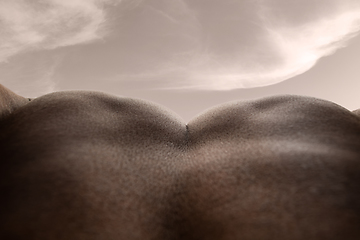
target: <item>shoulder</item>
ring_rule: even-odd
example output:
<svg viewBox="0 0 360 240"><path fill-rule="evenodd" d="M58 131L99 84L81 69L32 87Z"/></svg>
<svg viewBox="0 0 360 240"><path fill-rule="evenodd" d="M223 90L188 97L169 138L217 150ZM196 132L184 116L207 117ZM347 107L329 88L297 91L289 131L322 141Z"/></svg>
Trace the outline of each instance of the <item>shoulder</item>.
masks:
<svg viewBox="0 0 360 240"><path fill-rule="evenodd" d="M355 127L359 125L360 118L348 110L334 103L328 101L310 97L287 95L282 96L276 96L254 100L232 102L215 107L203 113L189 123L189 126L197 130L208 129L216 130L220 126L245 130L249 127L261 125L268 127L279 125L284 126L287 124L293 127L300 127L306 124L308 127L312 125L325 126L331 126L336 123L341 123L339 127ZM277 130L286 131L288 128L279 129Z"/></svg>
<svg viewBox="0 0 360 240"><path fill-rule="evenodd" d="M81 140L84 141L104 137L106 133L108 137L120 140L125 135L132 135L133 139L137 138L152 137L156 137L156 134L169 136L172 135L177 135L184 131L184 125L179 117L167 110L155 104L141 100L114 96L98 92L76 91L66 91L53 93L34 99L29 103L19 108L11 114L2 120L0 127L14 137L17 133L21 134L20 138L26 142L30 137L33 138L43 139L57 137L67 137L81 136Z"/></svg>
<svg viewBox="0 0 360 240"><path fill-rule="evenodd" d="M298 144L305 143L312 143L336 145L340 148L347 148L357 141L360 135L360 119L357 115L342 107L331 102L309 97L284 95L249 101L233 102L213 108L191 121L188 126L192 142L196 145L198 142L213 141L217 141L224 142L236 139L236 143L245 142L259 143L292 141Z"/></svg>
<svg viewBox="0 0 360 240"><path fill-rule="evenodd" d="M307 97L295 96L277 96L253 101L229 103L209 110L188 124L189 132L189 151L188 166L184 172L184 179L188 202L184 203L185 215L189 216L189 225L192 229L191 233L200 236L208 234L212 236L222 236L226 239L320 239L336 239L335 234L352 239L360 235L357 229L359 212L358 196L359 192L356 187L360 170L360 118L349 111L331 102Z"/></svg>
<svg viewBox="0 0 360 240"><path fill-rule="evenodd" d="M179 161L186 130L185 125L173 114L154 104L139 100L117 97L95 92L58 92L39 97L13 111L0 121L0 177L0 194L5 197L0 200L2 214L0 218L0 238L19 236L19 239L94 239L98 237L110 239L161 239L162 233L168 234L169 230L164 230L162 226L167 224L166 212L172 210L167 200L173 192L175 167L174 162ZM34 234L32 238L28 236L29 231Z"/></svg>

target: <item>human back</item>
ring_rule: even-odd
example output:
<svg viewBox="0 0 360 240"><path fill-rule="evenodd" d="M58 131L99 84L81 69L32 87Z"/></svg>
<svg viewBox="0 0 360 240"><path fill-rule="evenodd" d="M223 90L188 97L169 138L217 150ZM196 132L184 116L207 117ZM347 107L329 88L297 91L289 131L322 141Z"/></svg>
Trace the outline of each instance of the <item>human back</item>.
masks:
<svg viewBox="0 0 360 240"><path fill-rule="evenodd" d="M226 239L358 239L360 235L358 228L360 221L360 191L358 187L360 171L360 118L346 109L329 102L311 98L294 96L281 96L251 101L230 103L206 112L186 125L178 118L162 108L144 101L115 97L101 93L87 92L64 92L50 94L28 102L22 101L0 119L1 193L1 224L0 239Z"/></svg>

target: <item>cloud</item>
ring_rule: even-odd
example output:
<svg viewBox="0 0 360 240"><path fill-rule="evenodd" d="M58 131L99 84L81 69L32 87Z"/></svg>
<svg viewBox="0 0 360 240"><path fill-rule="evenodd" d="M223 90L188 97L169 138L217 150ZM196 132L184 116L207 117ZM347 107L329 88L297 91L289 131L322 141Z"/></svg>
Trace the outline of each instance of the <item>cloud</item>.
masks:
<svg viewBox="0 0 360 240"><path fill-rule="evenodd" d="M73 81L72 77L87 79L94 78L111 79L107 82L131 81L133 86L138 86L139 81L148 83L141 86L159 86L159 81L164 88L191 89L226 90L265 86L283 81L308 71L322 58L333 54L339 49L347 46L350 40L357 35L360 29L360 2L356 0L187 0L34 0L0 0L0 62L7 61L11 56L32 50L55 49L59 47L88 43L103 38L109 34L114 36L93 53L90 48L78 53L78 65L66 75L67 81ZM38 68L44 70L46 86L52 86L51 79L57 77L58 64L54 64L54 69ZM119 4L111 10L114 15L110 19L109 6ZM65 58L60 65L67 64Z"/></svg>
<svg viewBox="0 0 360 240"><path fill-rule="evenodd" d="M286 8L286 6L280 6L286 2L278 0L274 4L277 8L272 11L271 6L266 6L264 3L260 9L267 9L267 11L259 11L264 28L267 41L269 41L274 53L274 57L279 59L279 65L266 71L262 74L255 74L255 81L247 82L246 79L236 85L243 87L252 87L268 85L285 80L305 72L314 66L320 58L333 54L339 49L345 47L350 39L357 35L360 29L360 5L354 1L317 1L317 5L312 1L302 1L301 4L306 5L299 10L296 5L291 8ZM282 9L286 14L280 14ZM267 4L272 3L269 0Z"/></svg>
<svg viewBox="0 0 360 240"><path fill-rule="evenodd" d="M153 73L139 70L132 74L125 74L126 78L143 80L156 79L156 75L161 79L173 79L166 82L167 88L226 90L264 86L274 84L304 73L310 69L323 57L333 54L339 49L347 46L349 40L356 36L360 29L360 2L356 0L304 0L300 1L278 0L259 0L255 1L245 0L240 1L226 0L200 0L196 1L182 0L182 12L185 8L188 15L193 14L192 22L180 22L162 9L159 4L157 12L170 22L177 23L172 29L180 28L180 26L196 26L197 34L188 32L194 39L192 47L187 46L186 51L175 49L167 51L168 57L163 56L164 61L158 60L158 64L153 69ZM173 40L174 43L180 43L179 38ZM159 44L164 44L159 37Z"/></svg>
<svg viewBox="0 0 360 240"><path fill-rule="evenodd" d="M105 13L103 9L104 4L115 3L120 1L110 0L35 0L31 1L23 0L0 0L0 29L1 33L0 44L0 62L6 61L9 57L22 52L38 49L53 49L59 47L85 43L101 38L100 28L105 21Z"/></svg>
<svg viewBox="0 0 360 240"><path fill-rule="evenodd" d="M210 71L211 72L203 75L199 74L194 71L191 75L192 79L205 84L197 86L201 88L227 90L238 88L244 88L264 86L274 84L288 79L303 73L314 67L317 62L323 57L334 54L339 49L345 47L350 39L357 35L360 28L360 10L350 10L338 14L302 24L298 26L287 26L274 24L272 25L264 24L265 36L266 42L264 41L263 45L258 45L259 50L264 46L269 48L268 55L263 56L264 50L258 55L256 49L251 55L253 64L246 68L242 68L242 63L248 60L243 57L226 67ZM266 61L271 57L276 64L271 65Z"/></svg>

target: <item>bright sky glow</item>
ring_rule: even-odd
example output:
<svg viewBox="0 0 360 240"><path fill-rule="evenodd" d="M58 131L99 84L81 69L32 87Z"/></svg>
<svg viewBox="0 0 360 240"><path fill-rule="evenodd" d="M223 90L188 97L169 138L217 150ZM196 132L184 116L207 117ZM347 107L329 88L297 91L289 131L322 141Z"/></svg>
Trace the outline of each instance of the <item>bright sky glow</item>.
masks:
<svg viewBox="0 0 360 240"><path fill-rule="evenodd" d="M101 38L98 32L105 20L105 14L101 7L103 1L95 0L49 0L45 1L37 0L32 1L20 0L0 0L0 25L1 29L0 48L0 61L5 61L13 55L27 51L43 49L54 49L60 47L73 45L90 42Z"/></svg>
<svg viewBox="0 0 360 240"><path fill-rule="evenodd" d="M73 79L88 79L92 81L99 77L108 84L125 81L146 82L164 82L159 88L211 90L227 90L265 86L278 83L308 71L323 57L334 54L338 49L346 47L350 39L356 36L360 29L360 2L356 0L265 0L143 0L38 0L34 1L18 0L0 0L0 58L3 73L20 81L21 76L6 72L6 65L15 57L30 53L54 55L51 59L32 67L31 74L26 74L30 85L42 90L41 93L58 90L57 86ZM77 69L69 65L70 59L76 59ZM92 46L81 53L83 45Z"/></svg>

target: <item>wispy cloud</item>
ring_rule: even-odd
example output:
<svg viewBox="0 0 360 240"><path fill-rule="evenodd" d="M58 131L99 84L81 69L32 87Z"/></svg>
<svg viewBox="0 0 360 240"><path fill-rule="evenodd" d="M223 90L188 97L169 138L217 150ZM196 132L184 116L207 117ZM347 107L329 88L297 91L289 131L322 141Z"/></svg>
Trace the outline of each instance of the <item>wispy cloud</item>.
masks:
<svg viewBox="0 0 360 240"><path fill-rule="evenodd" d="M194 16L192 25L196 27L198 34L191 33L191 37L197 37L196 43L192 49L188 48L182 53L176 50L172 51L173 57L167 59L162 64L160 59L158 66L154 72L149 74L149 78L139 70L131 78L141 80L154 79L154 75L158 74L159 79L167 78L172 80L167 81L166 86L172 88L224 90L265 86L280 82L308 71L323 57L333 54L339 49L345 47L351 39L357 35L360 29L360 2L356 0L304 0L300 1L278 0L259 0L255 1L245 0L240 1L226 0L214 0L200 1L182 0L185 9ZM175 22L163 9L157 10L170 21ZM176 23L185 25L177 20ZM174 42L180 42L177 38Z"/></svg>
<svg viewBox="0 0 360 240"><path fill-rule="evenodd" d="M272 49L273 57L278 60L279 64L268 70L263 73L260 71L253 76L254 80L249 83L246 78L242 78L240 73L240 83L232 86L235 87L252 87L268 85L285 80L305 72L312 68L316 64L320 58L333 54L339 49L345 47L350 39L357 35L360 29L360 6L359 2L353 1L341 1L335 0L314 2L306 0L301 2L303 8L299 8L296 4L288 8L289 3L283 0L277 0L275 1L262 1L259 10L259 15L264 27L264 34Z"/></svg>
<svg viewBox="0 0 360 240"><path fill-rule="evenodd" d="M119 82L130 78L132 82L143 81L153 82L155 87L160 82L167 88L225 90L265 86L280 82L308 71L323 57L333 54L339 49L345 47L360 31L360 0L303 0L299 1L279 0L119 0L0 0L0 63L19 53L35 50L49 49L86 43L103 38L108 32L116 36L101 48L107 50L86 55L96 57L100 61L85 59L80 60L84 69L79 69L76 78L88 79L101 73L104 78ZM121 3L117 8L112 8L114 14L110 21L122 21L111 29L107 12L109 4ZM50 78L55 78L58 67L56 63L50 75L44 68L46 86L52 86ZM71 79L70 72L65 78Z"/></svg>
<svg viewBox="0 0 360 240"><path fill-rule="evenodd" d="M111 0L36 0L32 1L22 0L0 0L0 29L1 33L0 44L0 62L6 61L9 57L22 52L37 49L53 49L59 47L85 43L101 38L100 27L105 22L105 13L102 6L107 3L115 3L121 1Z"/></svg>
<svg viewBox="0 0 360 240"><path fill-rule="evenodd" d="M249 55L251 64L244 68L243 65L247 61L246 57L241 57L238 62L234 58L234 62L225 67L212 70L205 74L199 73L195 70L190 74L190 78L196 82L195 88L210 89L227 90L239 88L246 88L264 86L274 84L288 79L303 73L314 67L321 58L333 54L339 49L347 46L349 40L358 34L360 27L360 10L348 10L350 11L340 13L311 22L305 23L298 26L288 26L273 24L264 24L264 35L265 37L263 45L258 44L259 54L256 50ZM268 63L268 59L272 59L273 64ZM262 48L270 48L267 50ZM266 56L263 52L267 52Z"/></svg>

